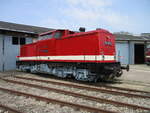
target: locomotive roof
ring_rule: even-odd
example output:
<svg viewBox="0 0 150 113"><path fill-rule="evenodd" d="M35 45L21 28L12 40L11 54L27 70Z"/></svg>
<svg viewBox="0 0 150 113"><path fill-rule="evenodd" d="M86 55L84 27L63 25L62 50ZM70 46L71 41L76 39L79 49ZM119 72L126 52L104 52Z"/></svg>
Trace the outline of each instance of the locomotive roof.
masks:
<svg viewBox="0 0 150 113"><path fill-rule="evenodd" d="M98 31L110 33L110 32L104 29L100 29L89 31L83 32L71 31L67 29L53 29L55 30L51 30L40 34L38 35L40 36L50 33L57 31L62 31L67 30L76 34L70 34L70 36L74 36L83 34L83 35L88 33L92 34L90 33L98 32Z"/></svg>
<svg viewBox="0 0 150 113"><path fill-rule="evenodd" d="M57 31L63 31L65 29L52 29L54 30L50 30L46 32L40 33L39 36L40 36L50 33Z"/></svg>

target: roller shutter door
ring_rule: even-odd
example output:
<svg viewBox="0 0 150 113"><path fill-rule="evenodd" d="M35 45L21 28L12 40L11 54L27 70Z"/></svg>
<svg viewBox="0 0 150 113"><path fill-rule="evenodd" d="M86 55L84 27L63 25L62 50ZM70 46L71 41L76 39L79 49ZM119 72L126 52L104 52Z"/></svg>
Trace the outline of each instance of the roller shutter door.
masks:
<svg viewBox="0 0 150 113"><path fill-rule="evenodd" d="M5 71L9 70L13 70L16 69L16 56L20 55L19 54L19 45L13 45L12 42L12 37L10 36L5 36L5 41L3 42L5 42L4 46L5 44L4 49L5 47L4 59L5 63L4 61L4 69Z"/></svg>
<svg viewBox="0 0 150 113"><path fill-rule="evenodd" d="M129 64L129 47L128 43L116 43L116 47L117 57L116 55L117 60L121 62L121 64Z"/></svg>

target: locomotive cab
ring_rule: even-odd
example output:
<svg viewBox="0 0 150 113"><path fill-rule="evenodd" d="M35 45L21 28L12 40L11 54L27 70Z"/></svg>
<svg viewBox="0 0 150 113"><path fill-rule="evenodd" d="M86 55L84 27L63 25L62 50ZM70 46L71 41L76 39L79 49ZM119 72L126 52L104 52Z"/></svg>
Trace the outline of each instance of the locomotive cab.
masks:
<svg viewBox="0 0 150 113"><path fill-rule="evenodd" d="M68 35L74 34L75 32L67 30L54 30L52 31L48 31L50 32L43 33L39 35L39 40L52 39L64 39L68 37Z"/></svg>
<svg viewBox="0 0 150 113"><path fill-rule="evenodd" d="M54 30L56 31L52 31L40 34L39 36L39 40L52 39L61 39L61 37L65 35L64 31L60 30Z"/></svg>

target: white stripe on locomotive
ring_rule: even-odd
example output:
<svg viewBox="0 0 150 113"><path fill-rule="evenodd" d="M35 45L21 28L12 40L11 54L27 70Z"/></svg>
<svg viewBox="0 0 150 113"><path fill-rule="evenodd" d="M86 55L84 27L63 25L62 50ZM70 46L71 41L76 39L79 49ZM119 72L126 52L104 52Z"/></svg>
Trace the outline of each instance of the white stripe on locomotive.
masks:
<svg viewBox="0 0 150 113"><path fill-rule="evenodd" d="M105 56L101 55L78 55L74 56L39 56L25 57L19 57L19 60L51 60L49 61L54 60L82 60L85 61L83 60L92 61L104 61L102 60L106 61L111 60L115 60L115 56L111 55L103 55Z"/></svg>

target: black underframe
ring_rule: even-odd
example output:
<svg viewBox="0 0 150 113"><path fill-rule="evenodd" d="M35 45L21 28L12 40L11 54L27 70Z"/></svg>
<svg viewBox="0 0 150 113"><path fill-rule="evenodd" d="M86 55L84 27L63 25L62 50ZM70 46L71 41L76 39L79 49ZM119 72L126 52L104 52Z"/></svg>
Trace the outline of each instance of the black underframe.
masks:
<svg viewBox="0 0 150 113"><path fill-rule="evenodd" d="M50 61L52 62L46 61L18 61L16 62L17 66L22 65L27 65L29 66L43 64L48 64L53 67L68 67L73 66L79 69L88 69L92 71L93 72L100 72L98 71L105 68L103 67L107 67L105 66L112 68L114 67L121 68L120 62L116 62L106 63L107 62L103 63L87 62L54 62Z"/></svg>

